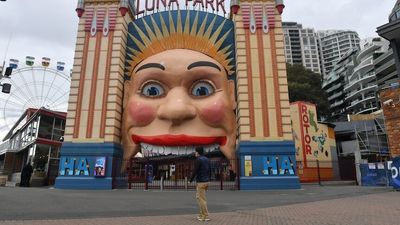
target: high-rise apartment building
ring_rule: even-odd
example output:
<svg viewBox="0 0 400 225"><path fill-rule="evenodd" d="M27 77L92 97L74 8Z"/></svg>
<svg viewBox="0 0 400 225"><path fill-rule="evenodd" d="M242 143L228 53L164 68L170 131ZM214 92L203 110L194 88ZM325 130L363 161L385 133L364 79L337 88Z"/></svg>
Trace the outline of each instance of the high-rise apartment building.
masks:
<svg viewBox="0 0 400 225"><path fill-rule="evenodd" d="M389 23L383 25L377 28L377 33L382 37L390 41L390 46L391 48L388 53L384 54L380 58L376 60L375 67L378 81L379 89L382 89L389 86L394 83L400 83L400 0L397 0L393 9L389 16Z"/></svg>
<svg viewBox="0 0 400 225"><path fill-rule="evenodd" d="M316 73L321 73L320 60L318 49L318 37L314 30L309 28L303 28L302 25L295 22L283 22L282 28L283 27L285 43L285 52L286 62L292 64L302 64L305 68L310 70Z"/></svg>
<svg viewBox="0 0 400 225"><path fill-rule="evenodd" d="M388 52L389 42L379 37L374 38L369 38L362 41L361 48L354 47L345 53L334 65L329 74L324 77L323 84L322 86L328 96L328 100L330 104L331 114L331 120L338 121L345 121L348 114L361 114L370 113L376 111L379 107L377 99L377 92L378 88L375 68L376 62L382 62L382 57Z"/></svg>
<svg viewBox="0 0 400 225"><path fill-rule="evenodd" d="M328 30L324 31L318 31L319 43L319 50L321 65L322 74L326 77L334 67L335 63L339 61L339 59L345 55L351 49L359 47L360 41L358 35L355 31L335 30Z"/></svg>
<svg viewBox="0 0 400 225"><path fill-rule="evenodd" d="M378 89L376 77L376 73L374 67L374 61L381 55L388 51L389 46L389 42L379 37L374 38L369 38L362 41L360 50L356 58L356 65L350 76L347 76L345 80L346 84L344 90L346 93L345 101L347 106L347 110L349 114L360 114L371 113L379 109L379 105L377 99L377 93Z"/></svg>
<svg viewBox="0 0 400 225"><path fill-rule="evenodd" d="M358 48L354 48L345 54L335 63L334 67L327 76L324 76L322 87L325 91L327 95L330 106L330 121L344 121L347 119L346 104L345 100L346 94L344 90L345 85L345 81L353 72L356 62L356 57L359 50Z"/></svg>
<svg viewBox="0 0 400 225"><path fill-rule="evenodd" d="M381 90L390 86L394 83L399 82L400 80L399 72L396 69L394 54L393 49L389 49L389 50L374 60L374 65L376 78L377 80L378 90Z"/></svg>

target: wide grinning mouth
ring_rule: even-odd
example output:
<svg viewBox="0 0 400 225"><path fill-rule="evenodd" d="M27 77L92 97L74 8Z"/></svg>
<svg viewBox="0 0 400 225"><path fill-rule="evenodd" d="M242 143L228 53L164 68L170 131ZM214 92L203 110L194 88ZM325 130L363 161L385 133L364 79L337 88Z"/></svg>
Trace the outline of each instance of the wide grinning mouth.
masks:
<svg viewBox="0 0 400 225"><path fill-rule="evenodd" d="M132 134L132 140L135 144L146 143L154 145L163 146L193 146L206 145L219 144L220 146L224 146L228 139L224 136L211 137L199 136L179 135L170 135L144 136L136 135Z"/></svg>
<svg viewBox="0 0 400 225"><path fill-rule="evenodd" d="M181 156L190 155L194 154L196 146L161 146L153 145L145 143L140 143L141 149L141 153L146 157L163 156L170 155ZM207 153L219 151L219 146L218 144L214 144L212 145L207 145L203 146L205 154L206 153Z"/></svg>
<svg viewBox="0 0 400 225"><path fill-rule="evenodd" d="M132 141L135 143L140 145L142 154L149 157L153 156L166 155L177 155L181 156L194 154L196 146L200 146L204 147L205 153L219 151L219 147L226 144L226 137L221 136L217 137L203 137L199 136L179 135L168 135L148 136L132 135Z"/></svg>

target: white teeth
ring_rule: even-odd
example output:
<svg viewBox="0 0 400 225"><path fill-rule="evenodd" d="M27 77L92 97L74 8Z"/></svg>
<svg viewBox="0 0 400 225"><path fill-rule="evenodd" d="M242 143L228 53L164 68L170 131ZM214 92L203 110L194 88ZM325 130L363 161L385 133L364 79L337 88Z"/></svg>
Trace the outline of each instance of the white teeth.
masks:
<svg viewBox="0 0 400 225"><path fill-rule="evenodd" d="M205 152L207 153L219 150L219 145L217 144L212 144L214 145L210 145L204 146Z"/></svg>
<svg viewBox="0 0 400 225"><path fill-rule="evenodd" d="M141 143L141 150L143 155L147 157L149 157L161 155L189 155L194 153L195 151L195 146L158 146L145 143ZM203 146L206 154L207 153L220 150L219 149L219 145L217 144L213 144L211 145L207 145Z"/></svg>

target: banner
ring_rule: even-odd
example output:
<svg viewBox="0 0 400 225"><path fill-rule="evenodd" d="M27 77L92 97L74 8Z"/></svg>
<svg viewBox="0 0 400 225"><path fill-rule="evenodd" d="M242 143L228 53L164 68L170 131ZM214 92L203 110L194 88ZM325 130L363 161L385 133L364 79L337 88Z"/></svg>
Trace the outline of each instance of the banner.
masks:
<svg viewBox="0 0 400 225"><path fill-rule="evenodd" d="M391 165L392 183L393 188L397 190L400 190L400 157L395 157L397 158L394 158Z"/></svg>

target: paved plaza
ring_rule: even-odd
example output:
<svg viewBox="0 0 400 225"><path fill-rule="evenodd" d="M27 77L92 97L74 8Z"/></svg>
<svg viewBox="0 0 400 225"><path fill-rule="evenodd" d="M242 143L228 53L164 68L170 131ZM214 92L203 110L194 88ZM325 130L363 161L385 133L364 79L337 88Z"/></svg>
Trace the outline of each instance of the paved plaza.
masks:
<svg viewBox="0 0 400 225"><path fill-rule="evenodd" d="M334 224L387 225L400 224L400 193L393 191L389 188L379 187L331 186L303 185L301 190L249 191L208 191L208 196L211 222L200 222L195 219L197 210L193 191L163 191L116 190L108 191L82 190L62 190L43 188L0 188L0 224L60 224L111 225L126 224L141 224L145 225L168 224L180 225L197 224L225 224L229 225L240 224L271 224L275 225L308 224L329 225Z"/></svg>

